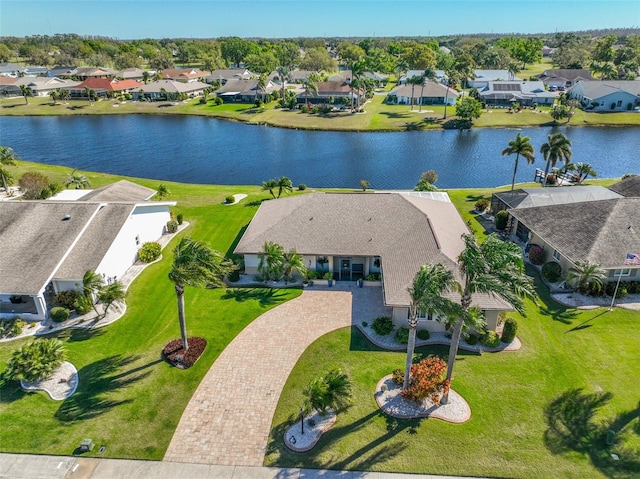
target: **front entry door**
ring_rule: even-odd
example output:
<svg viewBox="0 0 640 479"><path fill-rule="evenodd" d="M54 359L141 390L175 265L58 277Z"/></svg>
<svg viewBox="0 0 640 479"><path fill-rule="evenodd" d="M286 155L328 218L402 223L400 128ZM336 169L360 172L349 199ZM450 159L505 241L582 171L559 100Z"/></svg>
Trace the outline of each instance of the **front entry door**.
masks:
<svg viewBox="0 0 640 479"><path fill-rule="evenodd" d="M349 258L341 258L340 261L340 280L346 281L350 281L351 279L351 259Z"/></svg>

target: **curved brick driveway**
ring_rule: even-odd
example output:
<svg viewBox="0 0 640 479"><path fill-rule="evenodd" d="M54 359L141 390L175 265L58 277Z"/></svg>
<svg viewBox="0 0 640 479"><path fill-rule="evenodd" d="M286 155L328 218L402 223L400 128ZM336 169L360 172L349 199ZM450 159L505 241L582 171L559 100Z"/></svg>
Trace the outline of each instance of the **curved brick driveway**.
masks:
<svg viewBox="0 0 640 479"><path fill-rule="evenodd" d="M356 288L348 286L341 288L306 290L297 298L267 311L244 329L224 350L203 379L186 408L165 455L164 461L243 466L262 466L272 420L284 384L300 356L311 343L328 332L350 325L354 321L371 320L380 314L389 314L389 309L383 308L381 288ZM230 378L239 378L235 382Z"/></svg>

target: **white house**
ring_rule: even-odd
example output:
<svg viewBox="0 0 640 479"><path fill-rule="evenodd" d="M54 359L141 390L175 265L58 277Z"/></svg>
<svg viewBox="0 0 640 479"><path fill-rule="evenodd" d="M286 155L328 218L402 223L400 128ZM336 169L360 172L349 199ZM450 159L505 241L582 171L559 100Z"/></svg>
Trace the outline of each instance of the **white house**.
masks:
<svg viewBox="0 0 640 479"><path fill-rule="evenodd" d="M415 77L420 77L424 76L425 72L424 70L408 70L406 74L401 76L397 84L406 84L408 79ZM448 78L446 74L443 70L434 70L436 80L441 83L446 83Z"/></svg>
<svg viewBox="0 0 640 479"><path fill-rule="evenodd" d="M41 320L47 317L52 293L81 288L84 273L90 269L102 275L106 282L118 280L136 260L138 250L144 242L157 240L165 231L170 217L169 209L176 202L155 202L147 201L155 191L124 180L112 185L85 193L79 200L37 201L0 201L0 269L3 276L0 286L0 317L19 316L26 320Z"/></svg>
<svg viewBox="0 0 640 479"><path fill-rule="evenodd" d="M424 85L400 85L392 89L387 95L386 102L396 104L411 104L413 99L413 105L444 105L445 103L449 105L454 105L459 94L454 88L448 88L440 83L430 82L425 82Z"/></svg>
<svg viewBox="0 0 640 479"><path fill-rule="evenodd" d="M467 79L467 87L482 88L487 87L490 81L507 81L522 80L507 70L486 70L476 69L474 72L475 78L471 78Z"/></svg>
<svg viewBox="0 0 640 479"><path fill-rule="evenodd" d="M573 99L577 99L586 108L595 111L629 111L640 106L640 81L630 80L594 80L592 81L584 80L579 81L567 91L568 96Z"/></svg>
<svg viewBox="0 0 640 479"><path fill-rule="evenodd" d="M515 81L489 81L485 87L479 89L479 94L486 104L511 106L515 101L521 105L553 105L559 93L546 90L543 81L527 81L517 80Z"/></svg>

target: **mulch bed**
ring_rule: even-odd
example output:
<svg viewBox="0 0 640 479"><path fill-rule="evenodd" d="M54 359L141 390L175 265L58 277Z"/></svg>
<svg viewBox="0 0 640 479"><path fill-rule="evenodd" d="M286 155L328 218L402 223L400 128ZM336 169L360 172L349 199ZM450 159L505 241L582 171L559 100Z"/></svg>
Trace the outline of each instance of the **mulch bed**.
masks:
<svg viewBox="0 0 640 479"><path fill-rule="evenodd" d="M163 350L163 355L167 361L177 368L184 369L191 367L202 355L206 348L207 344L206 339L199 337L190 337L188 340L189 349L185 351L182 346L182 339L175 339L166 344Z"/></svg>

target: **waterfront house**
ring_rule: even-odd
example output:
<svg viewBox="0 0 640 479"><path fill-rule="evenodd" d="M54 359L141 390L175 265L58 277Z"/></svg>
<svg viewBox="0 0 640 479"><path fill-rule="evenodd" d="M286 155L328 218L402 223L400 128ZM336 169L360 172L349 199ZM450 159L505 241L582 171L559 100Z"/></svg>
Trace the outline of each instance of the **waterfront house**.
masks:
<svg viewBox="0 0 640 479"><path fill-rule="evenodd" d="M515 102L522 106L541 105L553 105L559 94L556 92L546 90L543 81L525 81L517 80L515 81L489 81L486 86L479 89L478 93L485 103L496 106L512 106Z"/></svg>
<svg viewBox="0 0 640 479"><path fill-rule="evenodd" d="M0 87L0 91L4 92L5 95L10 96L18 96L22 95L20 88L20 85L24 85L30 88L34 96L43 97L49 96L52 91L59 89L64 89L78 85L77 81L66 79L62 79L55 77L21 77L16 79L12 84Z"/></svg>
<svg viewBox="0 0 640 479"><path fill-rule="evenodd" d="M297 92L298 103L327 104L336 104L345 102L353 97L355 104L359 96L364 96L364 92L357 89L352 90L348 82L334 82L328 81L326 82L316 82L317 92L306 92L299 88Z"/></svg>
<svg viewBox="0 0 640 479"><path fill-rule="evenodd" d="M445 193L394 193L346 194L313 193L263 202L233 252L243 255L246 275L258 274L259 254L265 242L270 241L279 244L286 250L294 249L303 256L304 265L321 276L329 272L337 282L352 282L373 275L380 275L385 305L393 308L393 319L396 326L407 326L410 299L407 290L421 265L428 263L442 263L458 276L457 257L464 248L462 235L469 232L460 215ZM496 329L499 312L512 309L502 300L491 295L479 294L473 296L473 303L483 311L489 328ZM428 316L421 318L419 327L433 332L444 331L445 325ZM459 300L459 295L451 293L452 299Z"/></svg>
<svg viewBox="0 0 640 479"><path fill-rule="evenodd" d="M86 98L85 87L95 91L98 97L110 97L118 93L127 93L136 88L144 86L144 84L135 80L120 80L112 78L88 78L81 83L74 86L64 87L70 94L71 98Z"/></svg>
<svg viewBox="0 0 640 479"><path fill-rule="evenodd" d="M194 97L201 96L205 90L212 87L208 84L196 81L192 82L180 82L172 80L159 80L130 90L134 100L166 101L183 94L189 97Z"/></svg>
<svg viewBox="0 0 640 479"><path fill-rule="evenodd" d="M622 196L627 197L640 197L640 175L631 175L608 187L608 189Z"/></svg>
<svg viewBox="0 0 640 479"><path fill-rule="evenodd" d="M279 86L268 80L264 89L258 89L258 80L254 79L253 80L233 79L234 80L229 80L221 87L215 91L216 96L222 98L226 102L254 102L256 98L264 99L265 96L280 88Z"/></svg>
<svg viewBox="0 0 640 479"><path fill-rule="evenodd" d="M595 111L630 111L640 106L640 81L632 80L580 80L566 92L568 97L580 101L584 108Z"/></svg>
<svg viewBox="0 0 640 479"><path fill-rule="evenodd" d="M393 104L411 104L413 99L413 105L444 105L445 103L449 105L454 105L459 94L454 88L448 88L440 83L427 81L424 85L412 85L408 84L400 85L392 89L387 95L386 102Z"/></svg>

